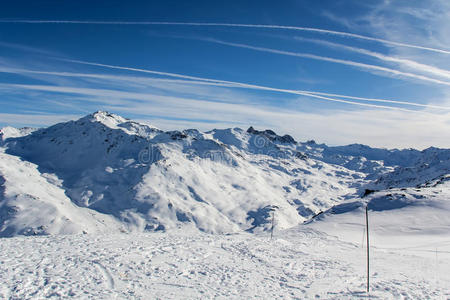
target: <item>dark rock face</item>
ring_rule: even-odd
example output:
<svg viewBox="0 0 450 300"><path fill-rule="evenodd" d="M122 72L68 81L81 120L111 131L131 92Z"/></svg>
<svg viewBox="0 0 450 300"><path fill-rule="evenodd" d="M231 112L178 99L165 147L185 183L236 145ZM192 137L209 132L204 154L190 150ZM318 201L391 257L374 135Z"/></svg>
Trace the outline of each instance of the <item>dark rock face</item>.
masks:
<svg viewBox="0 0 450 300"><path fill-rule="evenodd" d="M261 135L267 137L270 141L282 143L286 143L297 144L297 143L294 138L293 138L289 135L280 136L278 135L273 131L269 129L267 129L263 131L255 130L251 125L246 132L252 134L257 135Z"/></svg>
<svg viewBox="0 0 450 300"><path fill-rule="evenodd" d="M279 137L280 142L285 143L291 143L296 144L296 141L289 135L286 135L282 136L280 139Z"/></svg>
<svg viewBox="0 0 450 300"><path fill-rule="evenodd" d="M309 157L308 156L301 152L297 152L295 155L295 157L299 158L300 159L305 160Z"/></svg>
<svg viewBox="0 0 450 300"><path fill-rule="evenodd" d="M251 126L250 126L247 131L247 133L254 134L258 134L261 132L256 130Z"/></svg>
<svg viewBox="0 0 450 300"><path fill-rule="evenodd" d="M171 139L174 140L181 140L187 138L187 135L179 131L171 131L173 132L168 132L168 134L170 134Z"/></svg>

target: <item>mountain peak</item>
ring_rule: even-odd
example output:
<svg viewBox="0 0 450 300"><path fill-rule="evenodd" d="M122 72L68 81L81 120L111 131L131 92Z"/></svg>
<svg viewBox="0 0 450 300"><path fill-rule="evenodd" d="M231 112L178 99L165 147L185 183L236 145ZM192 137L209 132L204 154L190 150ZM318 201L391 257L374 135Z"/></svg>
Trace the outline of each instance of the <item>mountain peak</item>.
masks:
<svg viewBox="0 0 450 300"><path fill-rule="evenodd" d="M111 129L117 129L121 130L126 133L132 135L138 135L147 138L152 137L163 131L151 125L143 123L139 123L109 112L105 111L97 111L82 118L75 122L82 124L96 123Z"/></svg>
<svg viewBox="0 0 450 300"><path fill-rule="evenodd" d="M120 124L128 121L127 119L115 114L110 113L106 111L97 111L87 116L88 119L92 122L99 122L109 127L113 128Z"/></svg>
<svg viewBox="0 0 450 300"><path fill-rule="evenodd" d="M6 139L11 138L19 137L27 135L36 130L36 128L26 127L20 128L16 128L9 126L5 126L7 127L0 128L0 143L1 143L6 140Z"/></svg>

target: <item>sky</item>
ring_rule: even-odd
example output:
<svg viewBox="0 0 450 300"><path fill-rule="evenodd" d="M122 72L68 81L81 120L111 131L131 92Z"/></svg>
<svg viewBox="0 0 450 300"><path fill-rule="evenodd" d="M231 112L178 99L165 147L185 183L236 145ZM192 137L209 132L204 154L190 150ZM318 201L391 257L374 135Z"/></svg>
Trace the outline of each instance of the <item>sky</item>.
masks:
<svg viewBox="0 0 450 300"><path fill-rule="evenodd" d="M450 16L450 2L446 0L419 1L415 0L380 1L338 0L308 1L299 0L271 1L83 1L17 1L4 1L0 13L0 126L41 127L78 118L98 110L104 110L167 130L194 128L205 130L234 127L263 129L270 128L280 134L289 134L299 141L311 140L332 145L359 143L386 148L426 148L431 146L450 148Z"/></svg>

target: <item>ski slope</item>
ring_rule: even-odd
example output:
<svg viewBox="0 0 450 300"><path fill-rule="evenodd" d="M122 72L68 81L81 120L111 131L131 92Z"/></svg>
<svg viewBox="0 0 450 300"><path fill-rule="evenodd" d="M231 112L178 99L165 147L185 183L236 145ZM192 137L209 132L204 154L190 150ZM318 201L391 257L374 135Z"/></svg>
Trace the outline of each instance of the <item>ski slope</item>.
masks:
<svg viewBox="0 0 450 300"><path fill-rule="evenodd" d="M230 235L208 234L195 231L173 231L165 233L143 233L100 235L79 235L3 238L0 245L0 299L57 299L64 298L87 299L213 299L366 299L365 250L360 244L344 242L332 236L311 229L298 227L287 231L276 231L273 241L268 234L253 234L243 233ZM409 252L373 248L370 298L383 299L447 299L450 295L450 265L449 256L441 253L436 257L425 257Z"/></svg>

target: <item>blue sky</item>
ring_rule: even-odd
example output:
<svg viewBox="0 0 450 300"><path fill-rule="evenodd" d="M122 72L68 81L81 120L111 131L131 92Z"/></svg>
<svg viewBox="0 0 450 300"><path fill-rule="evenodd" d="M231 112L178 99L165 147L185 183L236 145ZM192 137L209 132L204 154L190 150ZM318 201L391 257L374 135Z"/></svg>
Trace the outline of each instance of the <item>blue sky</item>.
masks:
<svg viewBox="0 0 450 300"><path fill-rule="evenodd" d="M0 16L0 126L44 126L80 117L97 110L106 110L165 129L242 127L271 128L280 133L289 133L299 140L313 139L330 144L362 143L377 147L424 148L429 146L450 147L450 3L445 0L417 1L338 1L325 1L235 1L13 1L3 4Z"/></svg>

